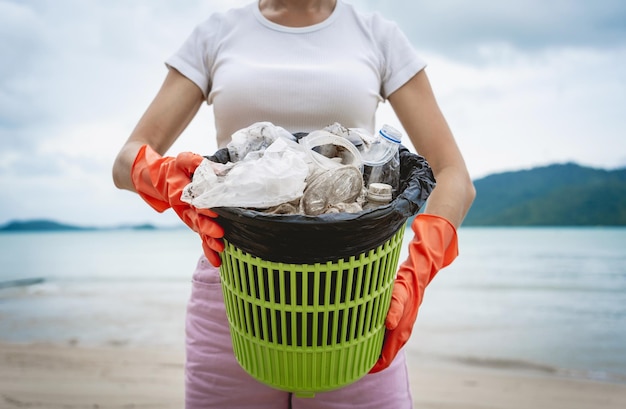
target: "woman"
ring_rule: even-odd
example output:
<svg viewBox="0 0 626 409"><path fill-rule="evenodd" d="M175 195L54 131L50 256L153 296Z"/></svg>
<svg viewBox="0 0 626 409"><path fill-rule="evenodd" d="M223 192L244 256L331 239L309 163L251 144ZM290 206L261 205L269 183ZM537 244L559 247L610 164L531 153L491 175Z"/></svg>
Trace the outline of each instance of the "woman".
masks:
<svg viewBox="0 0 626 409"><path fill-rule="evenodd" d="M377 14L362 14L341 0L261 0L257 3L213 15L197 26L186 42L166 63L169 69L163 85L118 155L113 168L114 182L119 188L135 191L157 211L172 208L186 224L201 236L204 253L193 276L193 286L187 317L186 408L343 408L347 407L380 408L408 408L412 406L404 354L401 349L409 338L425 288L438 270L452 262L457 253L456 232L471 204L475 193L460 151L433 95L422 61L396 25ZM203 157L189 152L173 157L162 157L193 118L204 100L214 108L218 148L226 146L232 133L260 121L269 121L292 132L308 132L338 122L347 127L358 127L374 131L376 107L385 99L389 101L414 146L429 161L438 182L423 213L411 224L416 236L409 244L409 256L399 269L386 322L387 331L380 359L369 374L353 384L335 391L316 394L315 398L300 399L259 383L244 372L234 358L222 298L218 270L223 232L212 211L195 209L180 201L180 193Z"/></svg>

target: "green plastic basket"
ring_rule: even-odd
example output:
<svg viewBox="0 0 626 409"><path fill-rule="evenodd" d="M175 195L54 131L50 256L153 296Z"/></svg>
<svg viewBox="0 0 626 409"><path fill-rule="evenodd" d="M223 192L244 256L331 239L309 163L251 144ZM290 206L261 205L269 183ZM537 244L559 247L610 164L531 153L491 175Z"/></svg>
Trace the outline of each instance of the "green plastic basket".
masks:
<svg viewBox="0 0 626 409"><path fill-rule="evenodd" d="M227 241L222 257L221 276L227 314L236 358L242 367L254 378L277 389L288 391L303 397L345 386L366 375L379 358L385 331L384 323L388 308L405 229L401 229L388 240L376 248L346 259L312 264L292 264L266 261L242 251Z"/></svg>

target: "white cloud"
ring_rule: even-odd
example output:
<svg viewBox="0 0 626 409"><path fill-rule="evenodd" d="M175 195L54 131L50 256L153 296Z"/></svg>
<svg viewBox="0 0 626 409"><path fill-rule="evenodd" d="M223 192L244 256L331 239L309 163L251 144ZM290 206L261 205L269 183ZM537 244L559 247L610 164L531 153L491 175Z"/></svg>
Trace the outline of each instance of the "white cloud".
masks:
<svg viewBox="0 0 626 409"><path fill-rule="evenodd" d="M626 48L618 52L610 52L587 50L560 50L536 54L519 54L501 64L494 64L487 69L474 69L464 66L457 77L477 86L458 86L442 93L442 103L446 107L453 127L457 130L471 171L477 176L500 169L513 169L554 162L573 161L599 167L612 167L623 165L626 142L622 137L626 124L626 120L617 110L626 103L626 79L622 71L614 68L626 64ZM455 76L446 74L441 72L441 82Z"/></svg>
<svg viewBox="0 0 626 409"><path fill-rule="evenodd" d="M478 46L485 44L506 43L523 50L537 50L556 47L599 47L607 49L624 45L626 41L626 3L620 0L589 1L585 0L518 0L497 2L492 0L475 0L470 2L462 0L419 1L415 2L407 1L402 3L379 0L362 0L370 8L379 10L385 15L398 22L418 47L470 59L474 57Z"/></svg>
<svg viewBox="0 0 626 409"><path fill-rule="evenodd" d="M626 64L626 48L610 52L590 49L563 49L525 54L508 46L484 47L481 51L489 63L479 65L451 59L435 54L425 54L428 64L427 71L440 105L464 154L471 174L475 179L494 172L513 170L552 163L573 161L585 165L604 168L626 167L626 141L623 137L626 121L619 108L626 105L626 73L618 68ZM378 122L398 123L389 107L384 106Z"/></svg>

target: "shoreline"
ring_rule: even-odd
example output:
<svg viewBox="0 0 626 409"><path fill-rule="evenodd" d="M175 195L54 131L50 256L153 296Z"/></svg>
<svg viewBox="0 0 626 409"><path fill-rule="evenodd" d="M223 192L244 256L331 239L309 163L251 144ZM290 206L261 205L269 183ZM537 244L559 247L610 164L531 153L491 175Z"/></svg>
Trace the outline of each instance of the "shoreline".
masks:
<svg viewBox="0 0 626 409"><path fill-rule="evenodd" d="M446 356L442 355L438 356L431 353L417 353L413 351L408 351L407 354L414 363L427 361L427 366L451 368L455 369L480 370L517 375L523 375L556 378L578 381L589 381L607 383L622 384L626 385L626 374L601 370L578 369L553 366L548 364L535 362L512 358L472 357L474 356Z"/></svg>
<svg viewBox="0 0 626 409"><path fill-rule="evenodd" d="M174 409L184 407L184 348L180 347L88 346L41 343L12 343L0 342L0 408L34 407L51 408L111 408L142 407ZM482 362L457 362L453 359L425 358L408 350L407 355L414 408L474 409L481 408L500 409L535 408L599 408L614 409L626 407L626 383L569 376L541 367L516 368L503 361L500 366Z"/></svg>

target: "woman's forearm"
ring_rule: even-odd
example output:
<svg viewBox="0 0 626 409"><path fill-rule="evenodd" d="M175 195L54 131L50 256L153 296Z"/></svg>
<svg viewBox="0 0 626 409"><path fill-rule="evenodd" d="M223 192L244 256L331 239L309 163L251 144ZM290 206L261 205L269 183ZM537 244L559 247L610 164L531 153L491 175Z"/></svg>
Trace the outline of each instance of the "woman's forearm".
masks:
<svg viewBox="0 0 626 409"><path fill-rule="evenodd" d="M474 186L464 169L457 169L453 167L449 167L440 170L436 176L437 185L429 197L424 212L437 215L445 218L453 224L457 228L460 226L471 206L476 194Z"/></svg>
<svg viewBox="0 0 626 409"><path fill-rule="evenodd" d="M135 189L131 179L131 170L133 162L139 150L143 143L139 141L130 140L122 147L115 160L112 172L114 184L118 188L135 192Z"/></svg>
<svg viewBox="0 0 626 409"><path fill-rule="evenodd" d="M203 100L202 91L191 81L175 70L171 69L158 93L121 149L114 163L112 171L115 186L121 189L135 191L131 176L131 169L140 147L146 144L151 146L155 151L162 155L168 150L183 131L198 111Z"/></svg>

